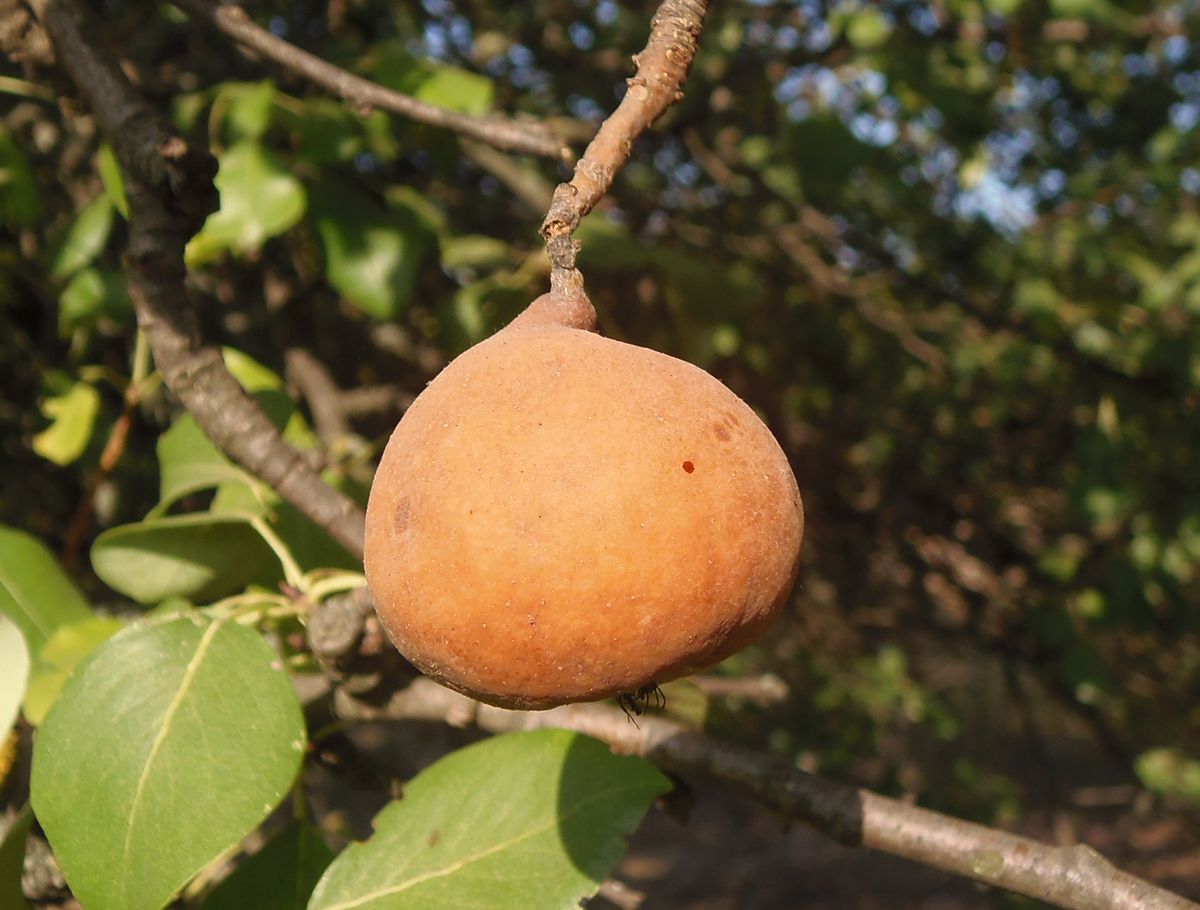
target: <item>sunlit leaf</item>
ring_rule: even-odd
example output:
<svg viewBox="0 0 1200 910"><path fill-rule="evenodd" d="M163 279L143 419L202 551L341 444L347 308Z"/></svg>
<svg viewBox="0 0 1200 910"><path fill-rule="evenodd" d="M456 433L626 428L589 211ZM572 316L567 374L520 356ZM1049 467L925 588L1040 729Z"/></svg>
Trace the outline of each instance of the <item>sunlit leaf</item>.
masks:
<svg viewBox="0 0 1200 910"><path fill-rule="evenodd" d="M126 623L114 617L95 616L88 619L59 627L50 637L37 656L37 667L30 678L23 704L25 718L36 727L41 723L73 669L96 648L123 628Z"/></svg>
<svg viewBox="0 0 1200 910"><path fill-rule="evenodd" d="M112 147L104 142L100 147L97 158L97 166L106 194L119 214L126 220L129 216L129 207L124 185L124 178Z"/></svg>
<svg viewBox="0 0 1200 910"><path fill-rule="evenodd" d="M13 620L4 614L0 614L0 743L4 742L17 719L29 680L31 662L28 648L20 629ZM4 775L0 773L0 781Z"/></svg>
<svg viewBox="0 0 1200 910"><path fill-rule="evenodd" d="M76 382L66 393L45 400L41 405L42 414L52 421L51 425L34 436L32 443L35 452L60 466L70 464L82 455L91 437L100 405L99 393L90 383Z"/></svg>
<svg viewBox="0 0 1200 910"><path fill-rule="evenodd" d="M34 808L76 897L86 907L158 910L198 871L242 840L286 794L299 768L305 741L303 718L290 681L275 653L254 630L229 622L219 622L195 615L132 627L106 642L73 673L39 730L34 753L31 791Z"/></svg>
<svg viewBox="0 0 1200 910"><path fill-rule="evenodd" d="M225 250L241 255L258 251L265 242L296 224L304 214L306 202L304 187L276 156L253 140L242 140L229 147L219 158L219 171L214 181L220 194L220 209L209 217L201 231L188 243L185 256L189 266L195 267L210 261Z"/></svg>
<svg viewBox="0 0 1200 910"><path fill-rule="evenodd" d="M374 820L375 833L364 843L350 846L335 860L315 890L309 910L401 910L436 907L480 907L531 910L573 907L595 891L625 850L625 837L635 829L652 800L670 787L665 778L644 759L614 755L605 743L568 731L546 730L501 736L457 751L424 771L406 786L403 799L388 806Z"/></svg>
<svg viewBox="0 0 1200 910"><path fill-rule="evenodd" d="M440 66L420 84L415 93L419 99L449 109L478 116L487 113L491 106L494 90L491 79L454 66Z"/></svg>

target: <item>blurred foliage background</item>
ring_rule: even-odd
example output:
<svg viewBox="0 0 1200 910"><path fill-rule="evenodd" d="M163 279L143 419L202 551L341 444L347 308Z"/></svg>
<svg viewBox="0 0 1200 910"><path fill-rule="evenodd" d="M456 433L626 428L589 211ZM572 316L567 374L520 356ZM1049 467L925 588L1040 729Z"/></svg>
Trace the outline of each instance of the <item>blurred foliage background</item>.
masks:
<svg viewBox="0 0 1200 910"><path fill-rule="evenodd" d="M583 269L605 334L680 356L711 370L764 415L795 464L809 521L802 578L786 623L766 643L730 660L721 673L776 673L792 696L767 708L736 699L709 706L706 723L815 769L986 821L1087 803L1130 809L1148 792L1181 808L1200 803L1200 137L1200 4L1056 0L760 2L715 3L684 100L644 139L605 203L582 227ZM290 350L308 351L343 390L347 427L319 434L322 464L351 487L366 488L373 460L406 402L455 354L496 330L547 285L547 268L536 229L561 165L500 155L379 111L354 111L280 70L251 61L172 7L106 1L107 30L142 89L189 135L206 140L220 160L221 208L188 247L195 304L208 336L284 374ZM131 371L135 329L120 266L126 204L112 158L83 109L10 60L0 64L0 439L0 519L48 540L96 601L119 599L89 572L87 545L103 529L141 519L157 500L155 444L178 410L160 390L139 401L117 466L93 483ZM501 111L554 122L577 147L617 101L648 31L649 5L596 0L262 3L249 7L258 22L326 59L426 100L473 113ZM90 494L94 519L78 517Z"/></svg>

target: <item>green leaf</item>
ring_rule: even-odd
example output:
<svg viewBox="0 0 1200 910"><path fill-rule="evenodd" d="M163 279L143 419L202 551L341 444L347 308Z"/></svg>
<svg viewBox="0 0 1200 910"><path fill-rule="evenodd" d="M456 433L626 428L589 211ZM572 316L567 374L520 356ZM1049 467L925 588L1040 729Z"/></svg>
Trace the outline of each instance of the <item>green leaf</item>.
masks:
<svg viewBox="0 0 1200 910"><path fill-rule="evenodd" d="M862 50L872 50L884 44L891 35L892 25L879 10L869 7L852 14L846 25L846 37L851 44Z"/></svg>
<svg viewBox="0 0 1200 910"><path fill-rule="evenodd" d="M250 356L232 347L222 347L222 356L227 368L243 388L251 394L263 391L276 391L285 389L285 384L279 375Z"/></svg>
<svg viewBox="0 0 1200 910"><path fill-rule="evenodd" d="M110 587L140 603L150 605L174 596L186 597L200 603L211 601L239 590L256 575L273 554L244 516L197 513L150 519L109 529L98 537L91 551L92 564L97 575Z"/></svg>
<svg viewBox="0 0 1200 910"><path fill-rule="evenodd" d="M446 239L441 245L442 267L451 270L462 268L485 268L501 266L507 262L509 251L508 245L502 240L482 235L467 235Z"/></svg>
<svg viewBox="0 0 1200 910"><path fill-rule="evenodd" d="M0 612L11 618L20 629L31 654L36 656L56 629L63 625L91 617L90 606L45 546L33 536L16 529L0 525Z"/></svg>
<svg viewBox="0 0 1200 910"><path fill-rule="evenodd" d="M624 852L624 838L636 828L651 801L670 787L666 779L644 759L615 755L600 741L560 729L500 736L454 752L417 776L405 789L404 798L387 806L375 819L375 832L368 841L348 847L332 864L314 893L309 910L346 910L351 907L378 910L439 907L538 908L572 907L594 892Z"/></svg>
<svg viewBox="0 0 1200 910"><path fill-rule="evenodd" d="M1157 793L1182 797L1200 805L1200 761L1190 758L1178 749L1158 748L1143 753L1134 762L1135 772L1146 786Z"/></svg>
<svg viewBox="0 0 1200 910"><path fill-rule="evenodd" d="M253 629L196 615L131 627L108 641L74 672L38 732L33 759L31 791L33 806L76 897L86 907L156 910L210 862L234 846L274 808L292 785L305 747L304 723L295 693L277 655Z"/></svg>
<svg viewBox="0 0 1200 910"><path fill-rule="evenodd" d="M292 823L257 853L244 862L210 894L204 904L204 910L304 910L314 887L335 855L310 824Z"/></svg>
<svg viewBox="0 0 1200 910"><path fill-rule="evenodd" d="M57 628L38 655L37 667L30 679L23 706L26 719L35 726L39 726L74 668L93 651L126 626L123 621L112 617L97 616Z"/></svg>
<svg viewBox="0 0 1200 910"><path fill-rule="evenodd" d="M22 148L12 138L7 129L0 125L0 223L22 226L33 226L40 217L42 208L40 191L27 158Z"/></svg>
<svg viewBox="0 0 1200 910"><path fill-rule="evenodd" d="M112 226L113 205L107 195L99 195L80 212L55 250L50 263L50 273L57 278L66 278L93 261L106 244Z"/></svg>
<svg viewBox="0 0 1200 910"><path fill-rule="evenodd" d="M491 107L494 91L492 80L485 77L454 66L442 66L435 69L433 73L421 83L415 94L418 99L452 110L477 116L485 115Z"/></svg>
<svg viewBox="0 0 1200 910"><path fill-rule="evenodd" d="M76 382L66 393L45 400L41 405L42 414L53 422L50 426L33 437L32 445L35 452L50 461L62 466L72 463L82 455L92 434L100 405L99 393L93 386L85 382Z"/></svg>
<svg viewBox="0 0 1200 910"><path fill-rule="evenodd" d="M129 215L129 208L124 186L123 174L111 146L104 142L100 147L97 159L98 169L106 194L119 214L128 221Z"/></svg>
<svg viewBox="0 0 1200 910"><path fill-rule="evenodd" d="M215 183L220 195L220 209L209 217L201 230L187 245L185 258L189 267L196 267L212 260L227 250L239 255L257 252L266 240L282 233L297 223L304 214L306 202L304 187L274 155L253 140L242 140L229 147L220 157Z"/></svg>
<svg viewBox="0 0 1200 910"><path fill-rule="evenodd" d="M13 820L0 839L0 907L13 910L28 910L29 905L23 894L21 882L28 833L32 824L33 812L28 803Z"/></svg>
<svg viewBox="0 0 1200 910"><path fill-rule="evenodd" d="M125 275L119 270L86 267L75 273L60 294L58 322L60 337L68 337L73 330L79 327L91 327L103 318L123 319L133 311L127 291Z"/></svg>
<svg viewBox="0 0 1200 910"><path fill-rule="evenodd" d="M4 614L0 614L0 743L4 742L17 719L29 680L30 658L28 649L20 630L14 621ZM5 776L0 772L0 781Z"/></svg>
<svg viewBox="0 0 1200 910"><path fill-rule="evenodd" d="M219 87L213 106L225 109L223 124L231 141L256 140L262 136L270 125L275 95L275 86L269 79L259 82L240 82L226 83Z"/></svg>
<svg viewBox="0 0 1200 910"><path fill-rule="evenodd" d="M313 217L325 251L327 276L330 284L355 306L377 319L391 319L407 308L413 292L420 263L429 244L428 236L414 215L406 208L383 208L372 199L347 186L325 181L310 190Z"/></svg>
<svg viewBox="0 0 1200 910"><path fill-rule="evenodd" d="M230 482L249 483L248 475L218 451L201 429L191 415L184 414L155 443L160 472L160 506L164 507L189 494Z"/></svg>

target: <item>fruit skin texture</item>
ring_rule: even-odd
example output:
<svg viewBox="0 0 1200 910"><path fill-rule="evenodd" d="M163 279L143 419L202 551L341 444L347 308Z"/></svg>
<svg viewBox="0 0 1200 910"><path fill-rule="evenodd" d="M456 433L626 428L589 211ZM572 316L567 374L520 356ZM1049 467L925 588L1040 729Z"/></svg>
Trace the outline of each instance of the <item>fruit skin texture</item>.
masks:
<svg viewBox="0 0 1200 910"><path fill-rule="evenodd" d="M365 568L378 615L397 648L424 673L453 689L500 707L543 708L626 693L705 669L760 637L781 608L794 582L803 530L803 513L796 481L777 442L751 409L717 380L689 363L594 334L595 312L585 296L548 294L535 301L506 328L457 357L417 398L392 434L375 477L367 512Z"/></svg>

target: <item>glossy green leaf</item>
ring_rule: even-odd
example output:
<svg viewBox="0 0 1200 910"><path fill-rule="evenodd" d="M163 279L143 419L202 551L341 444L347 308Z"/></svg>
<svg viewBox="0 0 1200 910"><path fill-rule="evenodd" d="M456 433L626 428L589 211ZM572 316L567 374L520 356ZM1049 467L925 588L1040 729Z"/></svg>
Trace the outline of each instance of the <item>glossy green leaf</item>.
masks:
<svg viewBox="0 0 1200 910"><path fill-rule="evenodd" d="M59 627L50 637L37 656L37 667L30 678L23 704L25 718L35 726L39 726L74 668L93 651L126 626L123 621L112 617L96 616L79 622Z"/></svg>
<svg viewBox="0 0 1200 910"><path fill-rule="evenodd" d="M25 151L17 144L4 126L0 124L0 174L4 175L0 181L0 223L22 226L30 226L36 223L42 212L41 194Z"/></svg>
<svg viewBox="0 0 1200 910"><path fill-rule="evenodd" d="M59 295L59 311L58 318L59 332L62 337L68 337L73 330L80 327L91 327L103 318L120 319L128 317L132 312L132 305L128 295L124 273L118 270L87 267L76 272Z"/></svg>
<svg viewBox="0 0 1200 910"><path fill-rule="evenodd" d="M28 834L33 820L33 812L28 803L13 820L0 839L0 906L8 910L26 910L30 906L24 896L21 883Z"/></svg>
<svg viewBox="0 0 1200 910"><path fill-rule="evenodd" d="M314 886L335 856L312 825L294 822L273 838L269 843L243 863L213 891L203 905L204 910L305 910Z"/></svg>
<svg viewBox="0 0 1200 910"><path fill-rule="evenodd" d="M275 807L291 786L301 762L305 739L303 719L292 685L276 654L254 630L231 622L221 622L195 615L131 627L108 641L75 671L42 724L35 745L31 786L33 806L76 897L85 907L158 910L199 870L234 846Z"/></svg>
<svg viewBox="0 0 1200 910"><path fill-rule="evenodd" d="M391 319L406 309L411 298L421 260L428 246L428 236L406 208L385 208L352 188L325 183L311 188L312 214L325 251L327 276L331 285L353 304L377 319Z"/></svg>
<svg viewBox="0 0 1200 910"><path fill-rule="evenodd" d="M110 587L142 604L154 604L173 596L186 597L200 603L211 601L241 589L273 558L272 552L243 516L196 513L151 519L108 529L97 538L91 552L92 564L97 575Z"/></svg>
<svg viewBox="0 0 1200 910"><path fill-rule="evenodd" d="M45 400L41 405L42 414L52 421L51 425L33 437L32 445L35 452L50 461L61 466L72 463L82 455L92 434L100 405L99 393L90 383L76 382L66 393Z"/></svg>
<svg viewBox="0 0 1200 910"><path fill-rule="evenodd" d="M0 612L10 617L20 629L30 652L35 658L48 639L60 626L85 619L92 615L86 600L62 569L48 549L35 537L17 529L0 525Z"/></svg>
<svg viewBox="0 0 1200 910"><path fill-rule="evenodd" d="M124 185L123 175L118 162L111 146L104 142L100 147L97 159L97 166L106 194L119 214L126 220L129 216L129 207Z"/></svg>
<svg viewBox="0 0 1200 910"><path fill-rule="evenodd" d="M31 663L29 651L22 634L15 622L6 615L0 613L0 744L6 739L18 716L28 683Z"/></svg>
<svg viewBox="0 0 1200 910"><path fill-rule="evenodd" d="M493 82L486 77L454 66L439 66L420 85L414 93L419 99L445 108L477 116L485 115L491 107L494 91Z"/></svg>
<svg viewBox="0 0 1200 910"><path fill-rule="evenodd" d="M107 195L102 194L89 203L77 216L56 249L50 263L50 273L57 278L66 278L93 261L105 246L111 229L113 217L113 204Z"/></svg>
<svg viewBox="0 0 1200 910"><path fill-rule="evenodd" d="M190 267L202 265L228 250L240 256L258 251L266 241L292 227L304 214L306 202L304 187L276 156L253 140L242 140L229 147L219 158L219 169L215 181L220 197L220 209L210 216L201 230L187 245L185 257Z"/></svg>
<svg viewBox="0 0 1200 910"><path fill-rule="evenodd" d="M309 910L404 910L408 908L457 907L519 908L523 910L573 907L593 893L624 852L626 836L635 829L652 800L670 787L665 778L642 758L615 755L600 741L560 729L500 736L454 752L417 776L405 789L404 798L387 806L376 818L371 839L347 848L332 864L314 893Z"/></svg>

